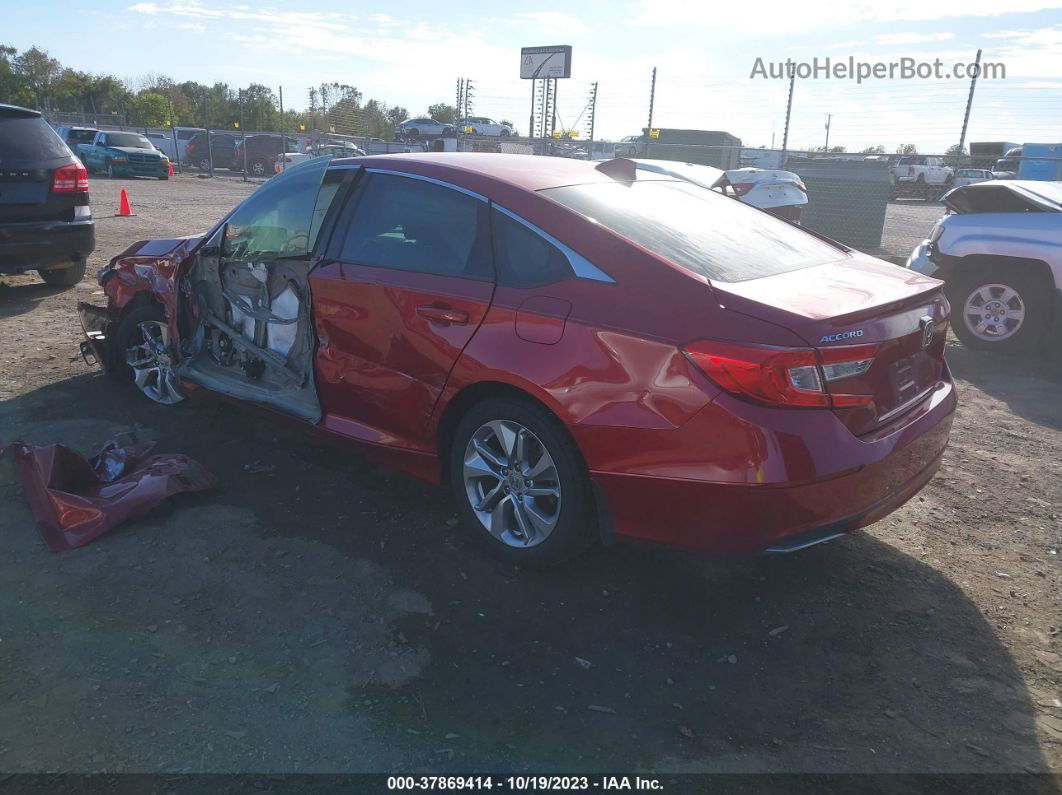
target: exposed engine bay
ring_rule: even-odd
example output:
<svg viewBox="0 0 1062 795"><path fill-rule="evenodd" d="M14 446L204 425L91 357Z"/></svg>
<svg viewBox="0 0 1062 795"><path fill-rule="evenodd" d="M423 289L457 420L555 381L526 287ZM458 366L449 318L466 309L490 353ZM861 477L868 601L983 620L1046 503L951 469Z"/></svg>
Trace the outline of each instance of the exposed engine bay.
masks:
<svg viewBox="0 0 1062 795"><path fill-rule="evenodd" d="M217 256L201 255L186 277L188 315L196 325L184 337L186 357L177 372L182 377L232 397L268 405L315 422L321 417L313 376L314 339L311 316L307 258L259 258L245 252L233 252L221 265Z"/></svg>

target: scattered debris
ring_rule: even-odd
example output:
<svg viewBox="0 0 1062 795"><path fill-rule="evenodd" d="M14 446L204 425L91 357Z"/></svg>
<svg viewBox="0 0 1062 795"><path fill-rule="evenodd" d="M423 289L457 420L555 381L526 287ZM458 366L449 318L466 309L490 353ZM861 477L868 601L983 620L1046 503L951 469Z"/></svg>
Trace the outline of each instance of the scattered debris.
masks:
<svg viewBox="0 0 1062 795"><path fill-rule="evenodd" d="M690 740L695 739L695 734L689 727L685 726L679 726L679 733L684 737Z"/></svg>
<svg viewBox="0 0 1062 795"><path fill-rule="evenodd" d="M776 636L781 634L789 629L789 625L784 625L771 629L768 633L769 636Z"/></svg>
<svg viewBox="0 0 1062 795"><path fill-rule="evenodd" d="M588 670L594 666L589 660L576 656L574 659L577 665L584 670Z"/></svg>
<svg viewBox="0 0 1062 795"><path fill-rule="evenodd" d="M118 436L106 443L95 457L87 459L65 445L32 446L19 439L0 451L0 456L9 451L13 453L25 496L39 532L50 550L58 552L81 547L127 520L140 516L174 494L210 489L217 485L217 479L193 459L180 454L163 454L146 457L155 442L131 433Z"/></svg>
<svg viewBox="0 0 1062 795"><path fill-rule="evenodd" d="M978 755L985 758L990 758L990 754L986 751L978 746L967 742L964 746Z"/></svg>
<svg viewBox="0 0 1062 795"><path fill-rule="evenodd" d="M588 710L613 715L617 714L615 710L611 708L606 706L596 705L588 705Z"/></svg>

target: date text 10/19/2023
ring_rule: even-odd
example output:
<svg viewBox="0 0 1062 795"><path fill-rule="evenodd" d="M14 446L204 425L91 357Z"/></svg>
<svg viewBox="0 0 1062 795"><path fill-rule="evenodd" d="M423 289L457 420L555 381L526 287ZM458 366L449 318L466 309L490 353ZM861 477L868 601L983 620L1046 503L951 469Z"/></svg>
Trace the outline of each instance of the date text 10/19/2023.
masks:
<svg viewBox="0 0 1062 795"><path fill-rule="evenodd" d="M541 791L662 791L663 786L660 780L651 777L631 776L530 776L450 775L430 776L388 776L386 789L396 791L413 791L436 790L440 791L477 790Z"/></svg>

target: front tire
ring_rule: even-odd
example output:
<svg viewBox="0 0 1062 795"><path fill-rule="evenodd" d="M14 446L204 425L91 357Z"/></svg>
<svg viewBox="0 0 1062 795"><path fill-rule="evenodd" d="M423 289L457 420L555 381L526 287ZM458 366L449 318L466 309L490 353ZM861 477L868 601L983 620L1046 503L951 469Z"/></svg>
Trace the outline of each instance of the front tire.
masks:
<svg viewBox="0 0 1062 795"><path fill-rule="evenodd" d="M960 340L970 348L1010 352L1024 352L1033 349L1051 326L1051 290L1047 289L1042 279L1022 265L1007 265L997 264L970 268L965 272L960 271L949 293L953 309L953 327Z"/></svg>
<svg viewBox="0 0 1062 795"><path fill-rule="evenodd" d="M251 175L257 177L265 176L267 171L267 166L264 160L255 159L250 162L248 166L248 170Z"/></svg>
<svg viewBox="0 0 1062 795"><path fill-rule="evenodd" d="M163 309L158 304L148 304L132 310L120 322L112 338L108 351L107 372L120 379L130 381L151 400L168 405L180 402L183 398L169 352L165 350L170 342Z"/></svg>
<svg viewBox="0 0 1062 795"><path fill-rule="evenodd" d="M41 278L48 286L69 287L78 284L83 278L85 274L87 266L87 261L82 259L70 266L58 269L50 269L37 271Z"/></svg>
<svg viewBox="0 0 1062 795"><path fill-rule="evenodd" d="M580 452L562 424L542 407L528 400L508 397L487 399L470 409L457 425L450 451L450 479L464 522L479 541L494 554L510 561L531 565L549 565L561 562L584 550L592 539L595 519L589 476Z"/></svg>

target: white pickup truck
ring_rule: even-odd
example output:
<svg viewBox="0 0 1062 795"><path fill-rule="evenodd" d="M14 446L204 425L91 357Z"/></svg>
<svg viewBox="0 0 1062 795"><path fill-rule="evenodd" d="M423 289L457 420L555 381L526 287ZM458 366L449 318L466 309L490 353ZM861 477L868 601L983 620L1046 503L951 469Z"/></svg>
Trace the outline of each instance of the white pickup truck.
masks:
<svg viewBox="0 0 1062 795"><path fill-rule="evenodd" d="M942 157L921 155L905 155L896 160L891 169L897 184L908 184L934 186L950 186L954 178L954 172L951 167L944 165Z"/></svg>
<svg viewBox="0 0 1062 795"><path fill-rule="evenodd" d="M951 303L954 333L970 347L1003 351L1023 351L1035 348L1062 319L1062 182L993 180L954 188L942 198L950 212L938 221L927 240L921 243L907 261L908 268L946 281L946 293Z"/></svg>

